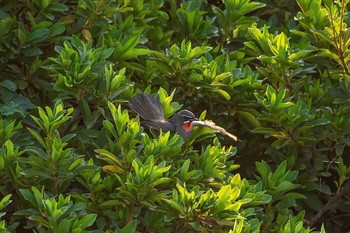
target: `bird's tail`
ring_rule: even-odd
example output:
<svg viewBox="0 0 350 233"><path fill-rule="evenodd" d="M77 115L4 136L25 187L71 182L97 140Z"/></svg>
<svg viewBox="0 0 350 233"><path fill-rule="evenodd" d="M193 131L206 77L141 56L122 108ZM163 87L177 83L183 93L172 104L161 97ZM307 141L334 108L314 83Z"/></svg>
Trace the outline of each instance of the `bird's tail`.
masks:
<svg viewBox="0 0 350 233"><path fill-rule="evenodd" d="M137 113L139 115L145 120L151 122L164 121L164 115L163 108L159 100L155 97L149 94L141 93L141 94L130 100L129 105L130 109Z"/></svg>

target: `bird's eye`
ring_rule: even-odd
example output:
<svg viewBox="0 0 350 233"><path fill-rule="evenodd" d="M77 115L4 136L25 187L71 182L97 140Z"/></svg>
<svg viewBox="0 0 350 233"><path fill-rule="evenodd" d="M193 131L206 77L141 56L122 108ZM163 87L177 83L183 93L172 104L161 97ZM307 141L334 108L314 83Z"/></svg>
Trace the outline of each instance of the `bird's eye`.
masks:
<svg viewBox="0 0 350 233"><path fill-rule="evenodd" d="M191 116L184 116L184 119L188 121L193 120L193 117Z"/></svg>

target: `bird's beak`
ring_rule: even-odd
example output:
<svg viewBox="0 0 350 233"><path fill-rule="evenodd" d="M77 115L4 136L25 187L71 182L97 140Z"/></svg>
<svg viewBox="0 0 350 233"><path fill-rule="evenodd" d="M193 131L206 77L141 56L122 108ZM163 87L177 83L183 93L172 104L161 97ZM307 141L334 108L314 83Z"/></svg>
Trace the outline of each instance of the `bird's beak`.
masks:
<svg viewBox="0 0 350 233"><path fill-rule="evenodd" d="M193 118L193 119L185 121L184 120L184 124L186 124L199 121L199 119L197 118Z"/></svg>
<svg viewBox="0 0 350 233"><path fill-rule="evenodd" d="M198 121L200 120L197 118L193 118L191 121L191 122Z"/></svg>

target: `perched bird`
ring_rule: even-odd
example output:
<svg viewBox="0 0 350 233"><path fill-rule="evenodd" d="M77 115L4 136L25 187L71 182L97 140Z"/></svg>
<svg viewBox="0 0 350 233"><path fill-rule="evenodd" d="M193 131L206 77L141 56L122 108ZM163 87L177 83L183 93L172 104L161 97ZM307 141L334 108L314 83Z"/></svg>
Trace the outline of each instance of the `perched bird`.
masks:
<svg viewBox="0 0 350 233"><path fill-rule="evenodd" d="M206 120L202 121L195 117L195 115L190 111L185 109L173 114L168 120L165 120L163 108L159 100L155 96L148 94L142 93L129 101L129 106L131 110L132 110L144 119L143 124L151 128L165 132L169 131L176 132L185 139L186 139L191 135L192 131L195 126L202 126L211 128L222 134L228 136L237 142L237 137L229 133L223 128L218 126L214 123Z"/></svg>

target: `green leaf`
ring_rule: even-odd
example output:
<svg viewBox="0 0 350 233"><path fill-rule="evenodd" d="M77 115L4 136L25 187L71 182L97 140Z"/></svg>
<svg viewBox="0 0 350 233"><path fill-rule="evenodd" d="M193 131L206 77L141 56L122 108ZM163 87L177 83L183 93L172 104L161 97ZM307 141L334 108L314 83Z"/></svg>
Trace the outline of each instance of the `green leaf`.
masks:
<svg viewBox="0 0 350 233"><path fill-rule="evenodd" d="M26 200L30 202L32 204L30 205L36 206L36 202L34 196L32 192L26 189L19 189L19 190L21 194L24 198Z"/></svg>
<svg viewBox="0 0 350 233"><path fill-rule="evenodd" d="M36 47L31 47L29 48L24 51L24 55L27 57L36 57L42 54L43 54L43 52L40 48Z"/></svg>
<svg viewBox="0 0 350 233"><path fill-rule="evenodd" d="M190 178L185 175L187 175L190 163L190 159L187 159L183 164L180 170L180 173L183 178L187 179Z"/></svg>
<svg viewBox="0 0 350 233"><path fill-rule="evenodd" d="M115 165L117 165L121 167L122 167L122 166L117 156L116 156L110 152L106 150L102 149L95 149L95 152L102 156L109 159L115 163Z"/></svg>
<svg viewBox="0 0 350 233"><path fill-rule="evenodd" d="M221 89L217 89L219 90L215 90L212 92L217 92L218 93L222 96L227 100L230 100L231 98L232 97L228 94L229 93Z"/></svg>
<svg viewBox="0 0 350 233"><path fill-rule="evenodd" d="M109 48L107 49L106 49L101 53L99 58L102 60L104 60L110 57L113 53L115 48Z"/></svg>
<svg viewBox="0 0 350 233"><path fill-rule="evenodd" d="M289 192L285 194L280 198L278 199L305 199L307 198L303 195L295 192Z"/></svg>
<svg viewBox="0 0 350 233"><path fill-rule="evenodd" d="M142 55L146 55L151 54L150 50L146 49L136 48L128 50L127 51L123 53L120 57L120 59L126 60L137 57L138 56Z"/></svg>
<svg viewBox="0 0 350 233"><path fill-rule="evenodd" d="M267 165L264 161L262 162L256 162L255 164L259 172L262 177L267 177L268 173L271 172L271 168L267 166Z"/></svg>
<svg viewBox="0 0 350 233"><path fill-rule="evenodd" d="M116 233L135 233L136 231L137 224L137 220L134 220L130 222L125 226L121 229L118 229L117 228Z"/></svg>
<svg viewBox="0 0 350 233"><path fill-rule="evenodd" d="M321 119L316 119L310 122L310 124L312 124L314 126L318 126L327 125L331 123L331 121L329 119L325 118L319 118Z"/></svg>
<svg viewBox="0 0 350 233"><path fill-rule="evenodd" d="M95 5L94 1L90 0L81 0L81 1L89 10L94 11L95 11Z"/></svg>
<svg viewBox="0 0 350 233"><path fill-rule="evenodd" d="M286 93L286 89L283 89L277 94L275 102L275 106L278 107L280 106L284 98Z"/></svg>
<svg viewBox="0 0 350 233"><path fill-rule="evenodd" d="M295 188L296 186L296 185L288 181L284 181L282 182L278 185L274 191L277 193L279 192L283 192L283 193L291 190Z"/></svg>
<svg viewBox="0 0 350 233"><path fill-rule="evenodd" d="M28 36L27 42L32 42L36 40L43 40L49 35L50 31L49 29L45 28L40 28L33 30Z"/></svg>
<svg viewBox="0 0 350 233"><path fill-rule="evenodd" d="M250 132L256 133L263 134L273 135L276 134L280 134L280 131L277 130L272 128L264 127L259 127L254 129Z"/></svg>
<svg viewBox="0 0 350 233"><path fill-rule="evenodd" d="M280 149L287 145L291 142L291 139L289 138L282 138L280 139L279 139L275 141L271 144L271 146L277 149Z"/></svg>
<svg viewBox="0 0 350 233"><path fill-rule="evenodd" d="M72 163L71 164L68 168L69 171L74 169L74 168L80 164L84 161L84 158L78 158Z"/></svg>
<svg viewBox="0 0 350 233"><path fill-rule="evenodd" d="M290 45L289 46L289 41L286 35L282 32L282 33L276 36L275 39L276 44L277 48L279 51L280 54L283 50L283 54L284 53L288 50ZM278 55L277 53L276 55Z"/></svg>
<svg viewBox="0 0 350 233"><path fill-rule="evenodd" d="M27 128L29 131L40 144L45 148L46 148L46 143L44 139L43 138L39 133L32 129L28 128Z"/></svg>
<svg viewBox="0 0 350 233"><path fill-rule="evenodd" d="M185 210L184 209L182 205L181 207L181 204L176 202L172 200L166 199L162 199L172 207L178 211L183 215L185 214Z"/></svg>
<svg viewBox="0 0 350 233"><path fill-rule="evenodd" d="M323 30L312 29L311 31L316 34L323 38L325 40L330 44L334 44L334 43L331 38L329 34L328 35L327 31Z"/></svg>
<svg viewBox="0 0 350 233"><path fill-rule="evenodd" d="M2 30L0 31L0 35L4 35L8 34L10 30L11 30L13 26L16 22L16 16L10 17L6 17L6 15L2 14L1 17L2 15L0 22L0 27Z"/></svg>
<svg viewBox="0 0 350 233"><path fill-rule="evenodd" d="M67 219L63 219L58 225L57 231L61 233L68 233L72 223L71 224L71 220Z"/></svg>
<svg viewBox="0 0 350 233"><path fill-rule="evenodd" d="M133 49L138 43L140 39L140 36L136 35L137 36L134 36L127 40L127 42L123 45L124 51L127 51Z"/></svg>
<svg viewBox="0 0 350 233"><path fill-rule="evenodd" d="M50 37L56 36L62 34L65 30L65 24L61 23L57 23L53 25L50 29Z"/></svg>
<svg viewBox="0 0 350 233"><path fill-rule="evenodd" d="M15 83L11 81L6 79L7 80L2 81L0 84L2 86L8 89L9 90L14 91L18 88L17 87Z"/></svg>
<svg viewBox="0 0 350 233"><path fill-rule="evenodd" d="M17 35L20 42L20 44L24 44L26 43L28 38L27 39L27 35L22 29L18 28L17 31Z"/></svg>
<svg viewBox="0 0 350 233"><path fill-rule="evenodd" d="M239 10L242 14L247 14L251 12L266 6L266 4L259 2L254 2L244 1L243 7L242 5Z"/></svg>
<svg viewBox="0 0 350 233"><path fill-rule="evenodd" d="M234 223L233 229L235 229L231 232L234 233L241 233L243 229L244 224L244 220L242 219L238 220L235 220Z"/></svg>
<svg viewBox="0 0 350 233"><path fill-rule="evenodd" d="M276 100L276 92L273 87L269 85L266 90L266 94L265 94L267 97L271 105L271 106L275 106Z"/></svg>
<svg viewBox="0 0 350 233"><path fill-rule="evenodd" d="M274 182L278 181L278 179L284 175L286 171L287 162L285 161L283 161L277 168L274 173L272 177L272 179Z"/></svg>
<svg viewBox="0 0 350 233"><path fill-rule="evenodd" d="M121 201L117 200L109 200L107 201L106 201L100 204L101 207L112 206L122 206L125 204Z"/></svg>
<svg viewBox="0 0 350 233"><path fill-rule="evenodd" d="M78 221L78 226L82 228L82 229L86 229L85 228L93 225L97 217L97 214L88 214Z"/></svg>
<svg viewBox="0 0 350 233"><path fill-rule="evenodd" d="M50 5L50 9L57 12L63 12L68 10L68 6L64 4L56 2L54 2Z"/></svg>
<svg viewBox="0 0 350 233"><path fill-rule="evenodd" d="M237 111L237 113L242 120L251 128L255 129L257 128L261 128L261 124L260 123L257 119L256 116L255 117L252 113L245 111Z"/></svg>
<svg viewBox="0 0 350 233"><path fill-rule="evenodd" d="M0 210L1 210L6 207L6 206L12 202L12 200L10 200L10 199L12 195L13 194L9 194L2 198L1 202L0 200ZM1 219L1 215L0 217Z"/></svg>
<svg viewBox="0 0 350 233"><path fill-rule="evenodd" d="M289 60L291 61L294 61L298 59L306 56L315 50L301 50L295 53L293 53L289 56Z"/></svg>

